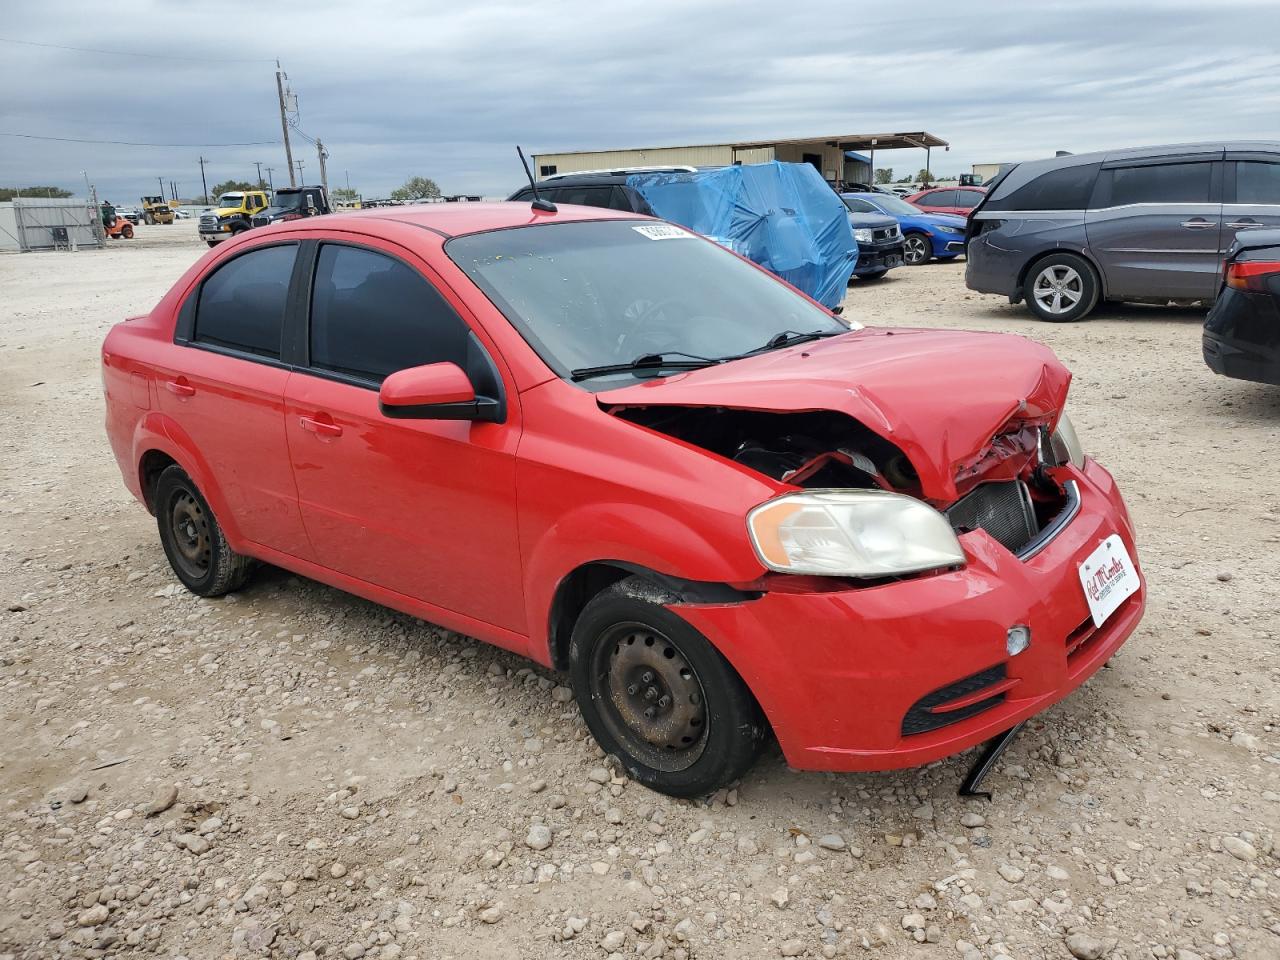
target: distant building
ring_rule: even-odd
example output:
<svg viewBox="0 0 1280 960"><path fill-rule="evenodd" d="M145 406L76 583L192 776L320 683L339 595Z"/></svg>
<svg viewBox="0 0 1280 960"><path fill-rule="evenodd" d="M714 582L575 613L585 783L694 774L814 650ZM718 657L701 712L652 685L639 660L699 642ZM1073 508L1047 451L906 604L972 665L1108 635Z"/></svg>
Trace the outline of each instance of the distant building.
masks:
<svg viewBox="0 0 1280 960"><path fill-rule="evenodd" d="M1011 165L1007 163L978 163L972 165L971 169L973 174L981 177L982 184L990 181L1003 169Z"/></svg>
<svg viewBox="0 0 1280 960"><path fill-rule="evenodd" d="M732 142L683 146L648 147L539 153L533 156L534 169L539 178L568 173L638 167L720 166L778 161L811 163L828 182L871 182L878 150L921 149L925 151L924 166L928 166L929 151L934 147L949 147L947 142L927 132L847 135L811 138Z"/></svg>

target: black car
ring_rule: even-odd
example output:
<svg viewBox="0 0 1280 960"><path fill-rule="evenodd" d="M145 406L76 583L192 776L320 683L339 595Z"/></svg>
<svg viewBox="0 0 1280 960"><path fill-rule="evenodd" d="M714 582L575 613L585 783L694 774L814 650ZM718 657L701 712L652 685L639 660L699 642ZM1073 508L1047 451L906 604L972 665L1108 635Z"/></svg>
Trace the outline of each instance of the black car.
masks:
<svg viewBox="0 0 1280 960"><path fill-rule="evenodd" d="M641 172L691 172L698 168L686 167L647 167L553 175L539 182L538 193L541 198L557 203L595 206L656 216L651 207L635 189L627 185L629 176ZM858 247L858 257L853 276L869 280L879 279L889 270L904 264L904 240L896 220L891 217L850 212L848 216ZM532 188L524 187L507 198L512 201L530 201L533 197Z"/></svg>
<svg viewBox="0 0 1280 960"><path fill-rule="evenodd" d="M1213 308L1206 319L1203 336L1203 355L1208 366L1217 373L1233 378L1280 385L1280 230L1250 230L1241 232L1227 253L1221 289Z"/></svg>

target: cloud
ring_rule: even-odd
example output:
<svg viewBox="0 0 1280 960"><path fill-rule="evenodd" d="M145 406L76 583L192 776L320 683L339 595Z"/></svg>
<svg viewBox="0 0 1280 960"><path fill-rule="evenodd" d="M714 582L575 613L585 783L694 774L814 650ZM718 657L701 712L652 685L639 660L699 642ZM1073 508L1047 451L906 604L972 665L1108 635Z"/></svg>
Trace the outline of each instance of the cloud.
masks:
<svg viewBox="0 0 1280 960"><path fill-rule="evenodd" d="M410 175L431 175L446 192L505 194L522 179L512 146L518 141L534 152L923 129L952 142L951 151L932 156L935 173L955 173L975 162L1020 160L1070 150L1201 139L1275 137L1274 104L1280 100L1280 55L1273 42L1280 16L1268 3L1071 3L893 5L740 2L609 4L579 2L443 4L369 0L359 6L328 0L271 6L232 0L215 5L62 3L55 18L35 5L9 11L3 36L49 43L190 57L281 58L300 97L302 129L327 144L331 187L349 178L365 195L384 195ZM182 143L280 140L273 64L196 62L102 55L0 43L0 130L53 136ZM283 147L147 148L50 143L0 137L0 185L51 182L75 189L85 169L103 193L122 203L154 190L157 177L177 181L184 196L199 193L199 156L206 156L209 182L253 178L255 159L275 168L276 182L286 178ZM906 173L924 165L921 150L879 153L876 160ZM293 145L309 182L319 177L314 147L299 137Z"/></svg>

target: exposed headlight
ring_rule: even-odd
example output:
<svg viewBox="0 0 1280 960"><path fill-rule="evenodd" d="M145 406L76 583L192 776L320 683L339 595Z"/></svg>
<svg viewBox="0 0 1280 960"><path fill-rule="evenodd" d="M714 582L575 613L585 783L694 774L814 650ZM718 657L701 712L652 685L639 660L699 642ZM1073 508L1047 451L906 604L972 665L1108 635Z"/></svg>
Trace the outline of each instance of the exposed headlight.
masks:
<svg viewBox="0 0 1280 960"><path fill-rule="evenodd" d="M784 495L752 509L747 520L752 544L761 562L771 570L788 573L872 578L923 571L963 564L965 556L946 517L920 500L885 491L832 489Z"/></svg>
<svg viewBox="0 0 1280 960"><path fill-rule="evenodd" d="M1064 411L1061 415L1056 428L1051 437L1051 448L1055 464L1062 465L1070 463L1078 468L1083 468L1085 455L1080 441L1070 418Z"/></svg>
<svg viewBox="0 0 1280 960"><path fill-rule="evenodd" d="M854 229L854 236L856 241L860 243L871 243L873 240L873 229Z"/></svg>
<svg viewBox="0 0 1280 960"><path fill-rule="evenodd" d="M961 234L965 231L957 227L949 225L935 225L935 228L938 232L950 234Z"/></svg>

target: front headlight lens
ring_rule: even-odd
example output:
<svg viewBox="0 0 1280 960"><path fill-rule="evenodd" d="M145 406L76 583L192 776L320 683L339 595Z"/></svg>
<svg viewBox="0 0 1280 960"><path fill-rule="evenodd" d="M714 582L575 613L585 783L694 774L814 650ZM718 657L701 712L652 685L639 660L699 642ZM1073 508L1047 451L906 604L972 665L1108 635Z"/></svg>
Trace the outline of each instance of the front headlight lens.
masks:
<svg viewBox="0 0 1280 960"><path fill-rule="evenodd" d="M873 229L855 229L854 234L855 240L860 243L869 243L873 241Z"/></svg>
<svg viewBox="0 0 1280 960"><path fill-rule="evenodd" d="M1061 415L1056 428L1051 437L1051 448L1055 464L1062 465L1069 463L1078 468L1083 468L1085 455L1080 441L1070 418L1064 411Z"/></svg>
<svg viewBox="0 0 1280 960"><path fill-rule="evenodd" d="M938 232L950 234L960 234L964 231L957 227L949 225L936 225L935 228Z"/></svg>
<svg viewBox="0 0 1280 960"><path fill-rule="evenodd" d="M880 490L819 490L785 495L758 506L748 515L748 528L757 556L768 569L786 573L872 578L930 570L963 564L965 556L946 517L920 500Z"/></svg>

